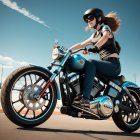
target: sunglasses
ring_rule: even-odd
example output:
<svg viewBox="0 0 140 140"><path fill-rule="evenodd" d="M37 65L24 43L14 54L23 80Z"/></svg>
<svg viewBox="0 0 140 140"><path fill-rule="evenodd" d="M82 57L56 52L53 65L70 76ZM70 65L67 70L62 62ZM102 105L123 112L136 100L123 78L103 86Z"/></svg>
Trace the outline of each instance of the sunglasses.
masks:
<svg viewBox="0 0 140 140"><path fill-rule="evenodd" d="M95 18L93 15L89 15L86 19L86 21L87 23L91 21Z"/></svg>

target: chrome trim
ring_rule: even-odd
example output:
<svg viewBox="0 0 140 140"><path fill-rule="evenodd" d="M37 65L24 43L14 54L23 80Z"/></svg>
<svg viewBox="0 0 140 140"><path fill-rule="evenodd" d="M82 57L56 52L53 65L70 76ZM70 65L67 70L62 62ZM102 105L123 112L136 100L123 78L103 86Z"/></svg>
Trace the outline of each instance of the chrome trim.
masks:
<svg viewBox="0 0 140 140"><path fill-rule="evenodd" d="M100 116L99 116L90 110L89 111L79 107L75 105L73 105L71 106L81 111L85 112L94 116L98 118L99 120L100 118ZM82 115L83 114L79 114L77 115ZM79 117L80 117L81 116L79 116Z"/></svg>
<svg viewBox="0 0 140 140"><path fill-rule="evenodd" d="M90 102L90 110L96 114L98 114L103 117L109 117L112 113L114 108L111 98L108 96L101 96L103 97L99 97Z"/></svg>

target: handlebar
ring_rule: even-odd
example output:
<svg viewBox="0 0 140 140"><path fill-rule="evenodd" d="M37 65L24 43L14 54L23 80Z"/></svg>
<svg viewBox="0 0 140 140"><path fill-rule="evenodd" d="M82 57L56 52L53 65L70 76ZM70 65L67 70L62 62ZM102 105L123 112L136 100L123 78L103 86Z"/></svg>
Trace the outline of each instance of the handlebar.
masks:
<svg viewBox="0 0 140 140"><path fill-rule="evenodd" d="M97 52L89 51L89 48L88 50L85 46L85 48L82 48L75 51L72 51L69 49L66 50L72 54L74 54L80 51L84 51L83 52L84 55L92 53L96 53Z"/></svg>
<svg viewBox="0 0 140 140"><path fill-rule="evenodd" d="M87 51L87 48L82 48L77 50L71 53L74 54L78 52L84 50L82 51Z"/></svg>

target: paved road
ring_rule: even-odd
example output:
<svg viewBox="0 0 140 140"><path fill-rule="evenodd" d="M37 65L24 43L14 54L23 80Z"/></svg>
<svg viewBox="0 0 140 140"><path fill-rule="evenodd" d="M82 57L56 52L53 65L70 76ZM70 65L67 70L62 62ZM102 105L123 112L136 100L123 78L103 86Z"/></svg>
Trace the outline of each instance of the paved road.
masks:
<svg viewBox="0 0 140 140"><path fill-rule="evenodd" d="M118 129L112 121L110 120L99 121L82 119L74 118L64 115L52 115L50 119L48 121L41 125L35 128L31 129L25 129L15 125L9 121L3 113L0 113L0 140L50 140L98 140L140 140L140 129L134 133L131 134L125 133Z"/></svg>

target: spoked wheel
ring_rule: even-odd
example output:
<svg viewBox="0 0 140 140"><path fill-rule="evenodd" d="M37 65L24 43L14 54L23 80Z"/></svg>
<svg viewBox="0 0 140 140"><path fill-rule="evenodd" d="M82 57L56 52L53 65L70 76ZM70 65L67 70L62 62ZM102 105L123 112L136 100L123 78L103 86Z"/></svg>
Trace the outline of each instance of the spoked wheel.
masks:
<svg viewBox="0 0 140 140"><path fill-rule="evenodd" d="M46 90L44 95L41 98L39 95L49 78L50 77L50 73L44 69L40 68L41 67L28 66L17 70L10 75L5 82L2 89L2 106L5 113L10 120L16 124L25 127L32 127L38 125L42 123L48 119L52 113L55 107L57 98L56 93L56 88L53 83L47 90Z"/></svg>
<svg viewBox="0 0 140 140"><path fill-rule="evenodd" d="M128 107L132 109L132 111L128 111L121 109L120 109L118 113L114 114L112 115L114 116L112 116L115 123L121 130L128 132L132 132L137 130L140 126L140 107L138 110L129 98L127 94L124 91L124 93L120 95L119 100L122 105ZM129 90L130 94L131 94L134 101L138 104L140 104L140 90L138 89L132 88L127 89Z"/></svg>

